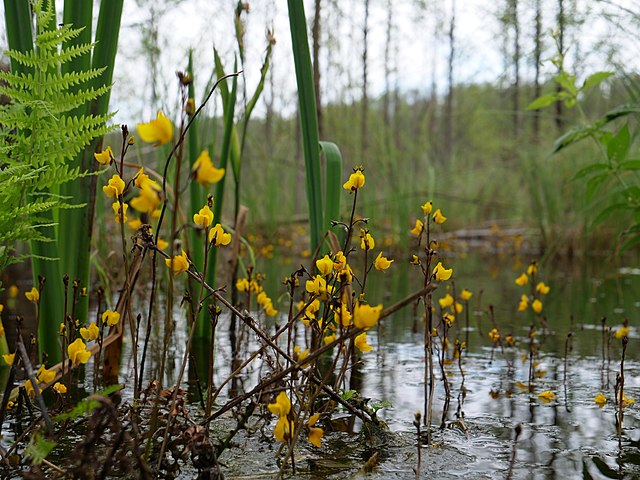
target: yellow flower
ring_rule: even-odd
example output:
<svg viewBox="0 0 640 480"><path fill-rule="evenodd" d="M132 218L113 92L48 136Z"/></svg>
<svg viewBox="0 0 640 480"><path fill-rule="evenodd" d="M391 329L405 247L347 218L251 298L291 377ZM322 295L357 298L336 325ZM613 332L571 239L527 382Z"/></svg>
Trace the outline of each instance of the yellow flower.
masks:
<svg viewBox="0 0 640 480"><path fill-rule="evenodd" d="M309 354L309 350L307 349L306 348L303 352L299 346L294 346L294 352L296 359L300 362L304 361L308 356Z"/></svg>
<svg viewBox="0 0 640 480"><path fill-rule="evenodd" d="M452 276L453 270L452 268L446 270L440 261L436 266L433 271L436 281L440 282L443 281L449 280Z"/></svg>
<svg viewBox="0 0 640 480"><path fill-rule="evenodd" d="M67 393L67 387L63 384L59 382L57 382L53 385L53 389L61 395Z"/></svg>
<svg viewBox="0 0 640 480"><path fill-rule="evenodd" d="M537 271L537 263L536 261L532 261L528 267L527 270L527 274L530 275L534 275Z"/></svg>
<svg viewBox="0 0 640 480"><path fill-rule="evenodd" d="M419 257L416 255L412 255L412 257L410 263L414 265L419 265L420 263Z"/></svg>
<svg viewBox="0 0 640 480"><path fill-rule="evenodd" d="M607 402L607 400L604 394L600 392L594 399L594 402L600 407L598 408L603 408L603 407Z"/></svg>
<svg viewBox="0 0 640 480"><path fill-rule="evenodd" d="M160 111L158 111L156 119L146 123L141 123L137 125L138 134L143 141L150 143L154 143L155 146L166 144L172 141L173 137L173 126L170 120Z"/></svg>
<svg viewBox="0 0 640 480"><path fill-rule="evenodd" d="M120 318L120 313L116 311L117 312L115 312L111 310L106 310L102 315L102 319L103 323L105 323L110 327L114 326L115 325L119 322Z"/></svg>
<svg viewBox="0 0 640 480"><path fill-rule="evenodd" d="M342 326L347 327L351 325L352 321L352 315L348 308L348 304L341 302L340 306L334 309L334 313L342 325Z"/></svg>
<svg viewBox="0 0 640 480"><path fill-rule="evenodd" d="M315 426L319 418L319 414L314 414L309 418L308 422L309 432L308 439L310 443L319 448L321 447L321 440L324 434L323 429Z"/></svg>
<svg viewBox="0 0 640 480"><path fill-rule="evenodd" d="M2 304L0 304L0 314L2 313L4 309L4 305Z"/></svg>
<svg viewBox="0 0 640 480"><path fill-rule="evenodd" d="M193 220L195 224L204 227L208 227L212 224L214 215L209 206L205 205L202 209L200 209L198 213L193 215Z"/></svg>
<svg viewBox="0 0 640 480"><path fill-rule="evenodd" d="M624 326L617 329L614 335L617 340L621 340L623 337L628 336L629 332L629 327Z"/></svg>
<svg viewBox="0 0 640 480"><path fill-rule="evenodd" d="M326 280L320 275L316 275L312 280L307 280L305 285L306 291L316 296L322 297L326 296L327 292L331 293L333 290L331 286L327 286Z"/></svg>
<svg viewBox="0 0 640 480"><path fill-rule="evenodd" d="M527 295L523 294L521 296L520 302L518 307L518 311L523 311L527 310L529 303L529 299Z"/></svg>
<svg viewBox="0 0 640 480"><path fill-rule="evenodd" d="M217 183L222 179L225 173L225 169L221 168L219 169L215 168L208 152L205 149L199 156L192 168L192 173L195 177L196 182L207 187L210 183Z"/></svg>
<svg viewBox="0 0 640 480"><path fill-rule="evenodd" d="M500 334L498 330L495 328L493 328L488 334L489 339L494 342L498 342L500 338Z"/></svg>
<svg viewBox="0 0 640 480"><path fill-rule="evenodd" d="M460 296L461 300L466 301L468 301L472 296L473 295L472 292L465 288L465 290L464 288L460 294Z"/></svg>
<svg viewBox="0 0 640 480"><path fill-rule="evenodd" d="M210 229L208 239L211 244L212 242L214 246L224 246L228 245L231 241L231 234L225 233L221 225L222 224L217 224L212 228Z"/></svg>
<svg viewBox="0 0 640 480"><path fill-rule="evenodd" d="M325 255L324 257L316 261L316 266L321 275L325 277L332 273L334 267L334 263L328 255Z"/></svg>
<svg viewBox="0 0 640 480"><path fill-rule="evenodd" d="M168 246L168 242L164 240L159 238L157 242L157 248L161 250L165 250Z"/></svg>
<svg viewBox="0 0 640 480"><path fill-rule="evenodd" d="M278 314L278 310L274 308L272 303L270 299L265 304L263 307L265 313L268 317L272 317Z"/></svg>
<svg viewBox="0 0 640 480"><path fill-rule="evenodd" d="M86 364L91 356L90 352L86 350L86 345L81 339L77 339L67 347L68 355L70 361L75 365L80 364L78 363Z"/></svg>
<svg viewBox="0 0 640 480"><path fill-rule="evenodd" d="M533 310L536 314L540 314L543 308L543 304L542 303L539 299L535 299L532 303L531 306Z"/></svg>
<svg viewBox="0 0 640 480"><path fill-rule="evenodd" d="M279 417L279 418L274 429L274 435L277 441L282 442L291 438L293 434L294 428L293 422L289 420L285 417Z"/></svg>
<svg viewBox="0 0 640 480"><path fill-rule="evenodd" d="M522 273L517 279L516 277L515 283L520 286L523 286L527 284L528 282L528 277L526 273Z"/></svg>
<svg viewBox="0 0 640 480"><path fill-rule="evenodd" d="M123 194L125 186L125 182L122 180L118 174L114 174L109 181L107 185L103 186L103 192L109 197L117 198L118 196Z"/></svg>
<svg viewBox="0 0 640 480"><path fill-rule="evenodd" d="M370 351L374 348L368 344L367 341L367 336L365 332L364 332L354 338L354 344L362 353Z"/></svg>
<svg viewBox="0 0 640 480"><path fill-rule="evenodd" d="M149 178L146 174L142 173L142 168L136 176L134 182L140 189L139 194L130 201L132 208L142 213L148 213L153 215L155 211L162 202L160 194L162 190L159 184Z"/></svg>
<svg viewBox="0 0 640 480"><path fill-rule="evenodd" d="M374 264L375 269L379 271L383 271L389 268L391 264L395 261L394 260L390 260L382 256L382 252L380 252L378 256L376 258Z"/></svg>
<svg viewBox="0 0 640 480"><path fill-rule="evenodd" d="M126 213L128 208L128 203L122 203L122 210L121 205L119 201L115 201L117 202L112 203L112 208L114 212L116 223L123 223L127 221Z"/></svg>
<svg viewBox="0 0 640 480"><path fill-rule="evenodd" d="M15 285L11 285L8 290L8 294L10 298L16 298L19 292L19 290L17 286Z"/></svg>
<svg viewBox="0 0 640 480"><path fill-rule="evenodd" d="M276 402L272 404L268 404L268 409L274 414L280 417L284 417L288 415L291 409L291 404L290 400L285 392L281 391L277 397Z"/></svg>
<svg viewBox="0 0 640 480"><path fill-rule="evenodd" d="M361 231L361 242L360 247L361 249L366 251L371 250L375 247L375 242L373 237L372 237L368 231L362 230Z"/></svg>
<svg viewBox="0 0 640 480"><path fill-rule="evenodd" d="M448 292L446 295L438 300L440 307L444 309L454 304L454 299Z"/></svg>
<svg viewBox="0 0 640 480"><path fill-rule="evenodd" d="M450 328L455 320L455 316L449 313L445 313L443 316L443 319L449 328Z"/></svg>
<svg viewBox="0 0 640 480"><path fill-rule="evenodd" d="M39 292L34 286L30 291L25 293L25 297L31 302L34 303L38 303L40 298Z"/></svg>
<svg viewBox="0 0 640 480"><path fill-rule="evenodd" d="M364 186L365 182L365 178L362 167L357 167L354 172L350 176L348 181L343 184L343 189L353 192Z"/></svg>
<svg viewBox="0 0 640 480"><path fill-rule="evenodd" d="M354 325L358 328L371 328L376 324L380 316L382 309L382 305L377 305L375 308L367 304L361 304L360 302L356 302L354 309L353 318Z"/></svg>
<svg viewBox="0 0 640 480"><path fill-rule="evenodd" d="M94 322L91 322L87 328L80 328L80 334L82 338L86 341L92 341L97 339L99 335L99 330L97 326Z"/></svg>
<svg viewBox="0 0 640 480"><path fill-rule="evenodd" d="M261 291L257 296L257 303L262 306L263 306L267 303L272 301L271 300L266 293L267 292Z"/></svg>
<svg viewBox="0 0 640 480"><path fill-rule="evenodd" d="M423 230L424 226L423 222L421 220L417 219L416 218L415 225L409 232L417 236L420 236Z"/></svg>
<svg viewBox="0 0 640 480"><path fill-rule="evenodd" d="M55 379L57 373L53 370L48 370L42 365L38 371L37 374L37 380L39 383L43 383L47 384L51 382Z"/></svg>
<svg viewBox="0 0 640 480"><path fill-rule="evenodd" d="M342 251L338 251L335 255L333 260L334 262L334 269L338 271L339 271L345 268L346 264L346 258Z"/></svg>
<svg viewBox="0 0 640 480"><path fill-rule="evenodd" d="M328 345L332 343L336 340L337 337L336 334L330 334L332 335L328 335L323 338L323 341L325 345Z"/></svg>
<svg viewBox="0 0 640 480"><path fill-rule="evenodd" d="M338 272L338 279L341 283L345 284L353 282L352 281L353 273L351 268L348 264L343 269Z"/></svg>
<svg viewBox="0 0 640 480"><path fill-rule="evenodd" d="M447 219L442 213L440 209L437 209L433 215L433 221L438 224L440 224L444 223Z"/></svg>
<svg viewBox="0 0 640 480"><path fill-rule="evenodd" d="M170 259L165 259L166 265L173 270L174 275L178 275L189 270L189 261L186 253L183 249L181 255L177 255Z"/></svg>
<svg viewBox="0 0 640 480"><path fill-rule="evenodd" d="M541 294L544 295L548 294L550 290L550 287L548 286L543 282L539 282L536 287L536 291Z"/></svg>
<svg viewBox="0 0 640 480"><path fill-rule="evenodd" d="M142 224L141 220L137 218L134 219L129 221L128 220L128 225L131 230L135 231L139 229Z"/></svg>
<svg viewBox="0 0 640 480"><path fill-rule="evenodd" d="M30 379L27 379L23 385L27 394L32 399L35 395L35 390L33 385ZM41 391L38 385L35 386L38 390L39 393Z"/></svg>
<svg viewBox="0 0 640 480"><path fill-rule="evenodd" d="M621 402L623 407L628 407L635 403L635 399L627 396L627 395L623 393Z"/></svg>
<svg viewBox="0 0 640 480"><path fill-rule="evenodd" d="M15 358L15 353L11 354L4 354L2 355L4 362L8 365L13 365Z"/></svg>
<svg viewBox="0 0 640 480"><path fill-rule="evenodd" d="M421 208L425 216L430 214L433 206L432 201L427 201L426 203L421 206Z"/></svg>
<svg viewBox="0 0 640 480"><path fill-rule="evenodd" d="M556 394L549 390L542 392L538 394L538 398L545 403L548 403L552 401L556 398Z"/></svg>
<svg viewBox="0 0 640 480"><path fill-rule="evenodd" d="M105 165L109 165L114 158L114 156L112 150L110 146L107 146L106 149L99 153L94 153L94 157L100 164Z"/></svg>
<svg viewBox="0 0 640 480"><path fill-rule="evenodd" d="M238 278L236 282L236 289L240 292L245 292L249 291L250 286L249 281L247 278Z"/></svg>

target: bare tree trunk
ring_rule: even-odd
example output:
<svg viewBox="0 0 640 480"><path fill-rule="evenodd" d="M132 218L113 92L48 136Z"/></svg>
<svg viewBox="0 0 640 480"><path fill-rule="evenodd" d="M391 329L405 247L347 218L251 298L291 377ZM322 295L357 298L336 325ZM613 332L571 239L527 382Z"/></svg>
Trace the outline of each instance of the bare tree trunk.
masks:
<svg viewBox="0 0 640 480"><path fill-rule="evenodd" d="M512 19L514 32L514 51L513 56L514 72L514 76L512 100L513 139L517 142L520 129L520 28L519 23L518 0L511 0Z"/></svg>
<svg viewBox="0 0 640 480"><path fill-rule="evenodd" d="M558 17L557 15L558 46L560 54L564 55L564 39L566 24L565 9L564 0L558 0ZM562 133L564 129L563 108L563 102L555 102L555 122L559 133ZM560 93L562 89L559 83L556 86L556 92Z"/></svg>
<svg viewBox="0 0 640 480"><path fill-rule="evenodd" d="M447 76L448 88L445 103L445 133L444 138L445 142L444 149L444 159L448 162L451 158L452 153L453 131L453 102L454 98L453 71L453 67L455 52L455 30L456 8L455 0L452 0L451 7L451 13L449 33L449 47L448 70Z"/></svg>
<svg viewBox="0 0 640 480"><path fill-rule="evenodd" d="M368 115L368 71L367 64L368 54L369 12L369 0L364 0L365 10L363 32L363 48L362 57L363 73L362 94L361 117L361 158L366 162L368 150L368 123L367 119Z"/></svg>
<svg viewBox="0 0 640 480"><path fill-rule="evenodd" d="M542 21L541 0L536 0L535 5L535 24L534 43L535 41L534 54L535 70L533 100L539 98L541 94L540 75L540 69L542 45L542 41L541 37L542 33ZM533 142L537 144L539 142L540 134L540 110L533 110Z"/></svg>
<svg viewBox="0 0 640 480"><path fill-rule="evenodd" d="M321 101L320 78L319 53L320 49L320 38L321 6L321 0L315 0L314 16L312 30L313 69L313 76L317 114L318 127L320 140L324 138L324 128Z"/></svg>
<svg viewBox="0 0 640 480"><path fill-rule="evenodd" d="M385 141L385 147L387 155L391 155L391 132L392 128L391 123L390 100L391 96L391 54L393 11L391 0L387 0L387 18L385 36L386 34L384 53L384 66L385 88L383 99L383 117Z"/></svg>

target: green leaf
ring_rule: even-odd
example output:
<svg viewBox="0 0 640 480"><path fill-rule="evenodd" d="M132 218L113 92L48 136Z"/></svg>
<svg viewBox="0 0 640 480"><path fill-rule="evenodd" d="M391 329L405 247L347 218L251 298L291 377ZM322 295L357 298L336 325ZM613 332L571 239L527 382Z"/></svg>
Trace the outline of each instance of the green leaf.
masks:
<svg viewBox="0 0 640 480"><path fill-rule="evenodd" d="M572 144L590 136L597 129L592 126L578 126L571 129L556 140L553 148L552 153L556 153Z"/></svg>
<svg viewBox="0 0 640 480"><path fill-rule="evenodd" d="M604 71L602 72L597 72L591 75L585 79L584 83L580 90L581 91L585 91L598 85L610 77L614 75L614 72L608 72Z"/></svg>
<svg viewBox="0 0 640 480"><path fill-rule="evenodd" d="M595 125L597 128L601 127L614 120L623 116L634 114L640 114L640 104L636 103L626 104L615 108L605 114Z"/></svg>
<svg viewBox="0 0 640 480"><path fill-rule="evenodd" d="M618 211L625 210L629 208L629 203L617 203L612 205L611 205L606 208L599 213L595 218L590 225L588 230L590 231L603 222L609 218L614 213Z"/></svg>
<svg viewBox="0 0 640 480"><path fill-rule="evenodd" d="M320 147L325 157L325 200L324 223L324 231L330 230L332 220L338 221L340 217L341 183L342 170L343 162L341 153L337 145L331 142L320 141ZM344 239L344 231L340 230L337 234L341 244Z"/></svg>
<svg viewBox="0 0 640 480"><path fill-rule="evenodd" d="M586 191L585 195L587 203L591 202L592 199L598 187L608 178L608 174L600 174L589 179L586 186Z"/></svg>
<svg viewBox="0 0 640 480"><path fill-rule="evenodd" d="M31 437L29 444L24 451L24 455L30 459L32 465L40 465L57 444L55 441L48 440L42 436L38 431Z"/></svg>
<svg viewBox="0 0 640 480"><path fill-rule="evenodd" d="M624 159L626 157L630 144L631 138L628 124L625 124L615 136L611 138L607 145L607 156L610 161L617 163Z"/></svg>
<svg viewBox="0 0 640 480"><path fill-rule="evenodd" d="M386 400L379 402L375 402L371 404L371 408L376 412L383 408L392 407L392 406L391 402L390 402Z"/></svg>
<svg viewBox="0 0 640 480"><path fill-rule="evenodd" d="M544 95L536 99L527 106L525 110L534 110L544 108L552 104L558 100L558 96L556 93Z"/></svg>
<svg viewBox="0 0 640 480"><path fill-rule="evenodd" d="M636 170L640 170L640 159L637 159L633 160L629 160L622 162L618 166L620 170L629 170L631 171Z"/></svg>
<svg viewBox="0 0 640 480"><path fill-rule="evenodd" d="M346 401L350 400L353 396L357 394L357 391L355 390L343 390L341 393L341 395L342 399Z"/></svg>
<svg viewBox="0 0 640 480"><path fill-rule="evenodd" d="M554 81L560 85L569 94L574 97L578 94L578 90L575 83L576 81L575 76L572 75L565 71L563 71L554 78Z"/></svg>
<svg viewBox="0 0 640 480"><path fill-rule="evenodd" d="M589 165L581 169L572 177L570 181L574 181L580 179L593 173L605 171L609 170L609 164L597 163L595 164Z"/></svg>
<svg viewBox="0 0 640 480"><path fill-rule="evenodd" d="M619 254L633 247L638 244L640 244L640 235L635 235L630 239L623 244L618 251Z"/></svg>

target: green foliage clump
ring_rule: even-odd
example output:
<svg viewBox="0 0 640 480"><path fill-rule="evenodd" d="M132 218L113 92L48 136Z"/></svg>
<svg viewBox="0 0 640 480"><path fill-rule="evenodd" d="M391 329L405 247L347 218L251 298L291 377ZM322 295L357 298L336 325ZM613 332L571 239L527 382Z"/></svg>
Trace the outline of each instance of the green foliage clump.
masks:
<svg viewBox="0 0 640 480"><path fill-rule="evenodd" d="M105 134L112 129L106 124L111 115L74 115L73 111L86 103L94 101L109 90L109 85L98 88L87 88L87 84L100 75L105 69L93 69L63 73L61 67L75 58L90 54L94 44L66 45L81 34L82 29L64 25L49 30L49 25L55 25L55 12L51 6L43 9L41 1L33 3L37 29L34 48L26 52L10 50L5 53L13 62L14 72L0 72L0 94L9 98L9 102L0 108L0 270L24 257L9 255L17 241L50 241L54 240L44 230L54 224L54 214L57 209L77 207L68 203L66 198L57 194L58 186L88 174L77 168L70 168L69 163L95 138Z"/></svg>

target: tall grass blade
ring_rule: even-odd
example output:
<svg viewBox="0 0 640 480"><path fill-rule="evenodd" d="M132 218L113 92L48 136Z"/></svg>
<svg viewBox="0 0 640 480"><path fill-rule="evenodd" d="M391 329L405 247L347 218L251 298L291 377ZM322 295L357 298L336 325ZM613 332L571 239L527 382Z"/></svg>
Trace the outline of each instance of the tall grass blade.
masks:
<svg viewBox="0 0 640 480"><path fill-rule="evenodd" d="M321 141L320 146L325 158L325 201L324 222L323 231L332 230L331 225L331 221L340 221L340 208L342 171L343 163L341 152L335 143L325 141ZM336 232L341 245L344 243L344 237L345 233L342 228Z"/></svg>
<svg viewBox="0 0 640 480"><path fill-rule="evenodd" d="M298 91L299 109L299 114L306 171L306 183L310 220L310 250L314 251L320 244L323 232L323 225L319 142L317 114L311 63L307 34L307 26L303 2L299 0L288 0L289 18Z"/></svg>

